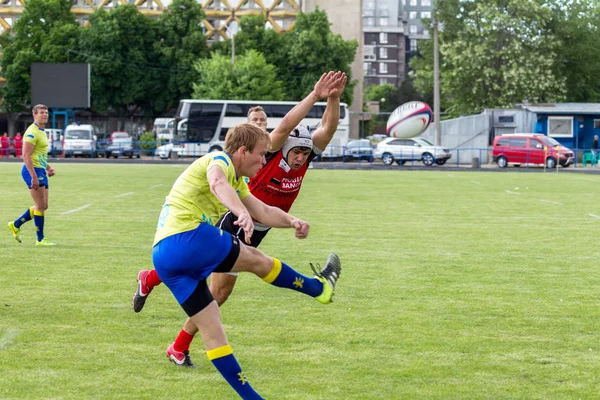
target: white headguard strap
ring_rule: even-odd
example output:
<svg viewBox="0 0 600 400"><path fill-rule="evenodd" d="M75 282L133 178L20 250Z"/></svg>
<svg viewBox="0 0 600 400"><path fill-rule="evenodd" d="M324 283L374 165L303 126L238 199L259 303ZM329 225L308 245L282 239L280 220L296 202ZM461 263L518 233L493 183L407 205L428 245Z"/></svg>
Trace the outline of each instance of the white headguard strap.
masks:
<svg viewBox="0 0 600 400"><path fill-rule="evenodd" d="M289 137L286 141L282 147L283 156L286 161L289 153L293 148L300 147L305 148L312 149L313 145L312 138L310 133L306 127L299 125L290 133Z"/></svg>

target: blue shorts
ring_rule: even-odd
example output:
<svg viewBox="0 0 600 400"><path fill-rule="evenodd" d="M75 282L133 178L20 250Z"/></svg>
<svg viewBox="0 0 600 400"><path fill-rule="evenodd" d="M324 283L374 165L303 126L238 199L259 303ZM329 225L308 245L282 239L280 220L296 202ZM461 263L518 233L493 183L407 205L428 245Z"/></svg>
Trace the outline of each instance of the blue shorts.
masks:
<svg viewBox="0 0 600 400"><path fill-rule="evenodd" d="M42 168L38 168L34 168L34 169L37 176L40 187L44 187L49 188L49 180L47 174L46 169ZM31 184L32 178L28 170L24 164L22 170L22 177L26 184L28 188L31 188Z"/></svg>
<svg viewBox="0 0 600 400"><path fill-rule="evenodd" d="M153 264L158 275L171 291L180 305L184 303L194 291L200 282L206 280L212 272L229 272L235 263L239 255L240 245L237 238L209 224L201 223L196 229L176 234L163 239L153 247Z"/></svg>

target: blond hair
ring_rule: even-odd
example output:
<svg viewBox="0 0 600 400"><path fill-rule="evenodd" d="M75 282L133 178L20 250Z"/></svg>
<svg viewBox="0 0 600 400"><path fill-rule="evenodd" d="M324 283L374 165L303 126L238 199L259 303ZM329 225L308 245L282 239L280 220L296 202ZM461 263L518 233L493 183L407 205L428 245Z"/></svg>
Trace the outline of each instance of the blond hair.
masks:
<svg viewBox="0 0 600 400"><path fill-rule="evenodd" d="M255 112L262 112L266 114L263 107L261 106L255 106L253 107L252 107L248 110L247 117L250 118L250 115Z"/></svg>
<svg viewBox="0 0 600 400"><path fill-rule="evenodd" d="M224 151L230 154L235 153L240 147L246 147L249 151L253 151L256 145L261 141L266 141L270 144L270 136L265 130L253 124L247 123L241 123L229 129L226 136L224 146Z"/></svg>
<svg viewBox="0 0 600 400"><path fill-rule="evenodd" d="M33 107L32 111L34 115L39 113L38 112L38 111L43 109L48 110L48 107L46 105L42 104L38 104Z"/></svg>

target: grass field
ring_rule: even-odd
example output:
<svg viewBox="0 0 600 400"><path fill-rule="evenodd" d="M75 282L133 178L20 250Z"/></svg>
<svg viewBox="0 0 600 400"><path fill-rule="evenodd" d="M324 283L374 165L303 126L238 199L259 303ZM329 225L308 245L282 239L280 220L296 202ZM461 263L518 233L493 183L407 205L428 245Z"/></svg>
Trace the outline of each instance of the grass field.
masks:
<svg viewBox="0 0 600 400"><path fill-rule="evenodd" d="M324 262L329 252L338 252L344 266L334 303L326 307L298 293L273 287L249 274L242 275L231 299L222 309L224 323L234 351L252 385L267 399L597 399L600 392L600 269L600 176L559 173L411 171L344 171L310 170L292 212L312 223L310 238L296 241L291 230L272 231L261 247L308 275L308 262ZM166 287L155 288L142 314L132 313L131 302L137 270L150 267L153 235L163 198L184 166L56 164L57 175L51 179L51 193L46 225L47 237L59 244L54 248L36 248L33 222L23 226L24 244L15 243L5 225L31 205L30 197L20 177L21 164L0 164L0 399L233 399L237 396L206 359L200 339L193 342L191 354L198 370L179 369L167 361L165 350L180 330L185 316Z"/></svg>

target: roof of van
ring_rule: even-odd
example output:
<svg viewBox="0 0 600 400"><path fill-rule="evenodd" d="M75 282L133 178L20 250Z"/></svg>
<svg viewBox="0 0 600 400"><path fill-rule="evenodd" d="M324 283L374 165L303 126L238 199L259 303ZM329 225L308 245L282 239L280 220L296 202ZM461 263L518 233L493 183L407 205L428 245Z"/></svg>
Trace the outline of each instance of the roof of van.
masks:
<svg viewBox="0 0 600 400"><path fill-rule="evenodd" d="M500 136L545 136L545 134L541 133L513 133L511 134L507 134L497 135Z"/></svg>

